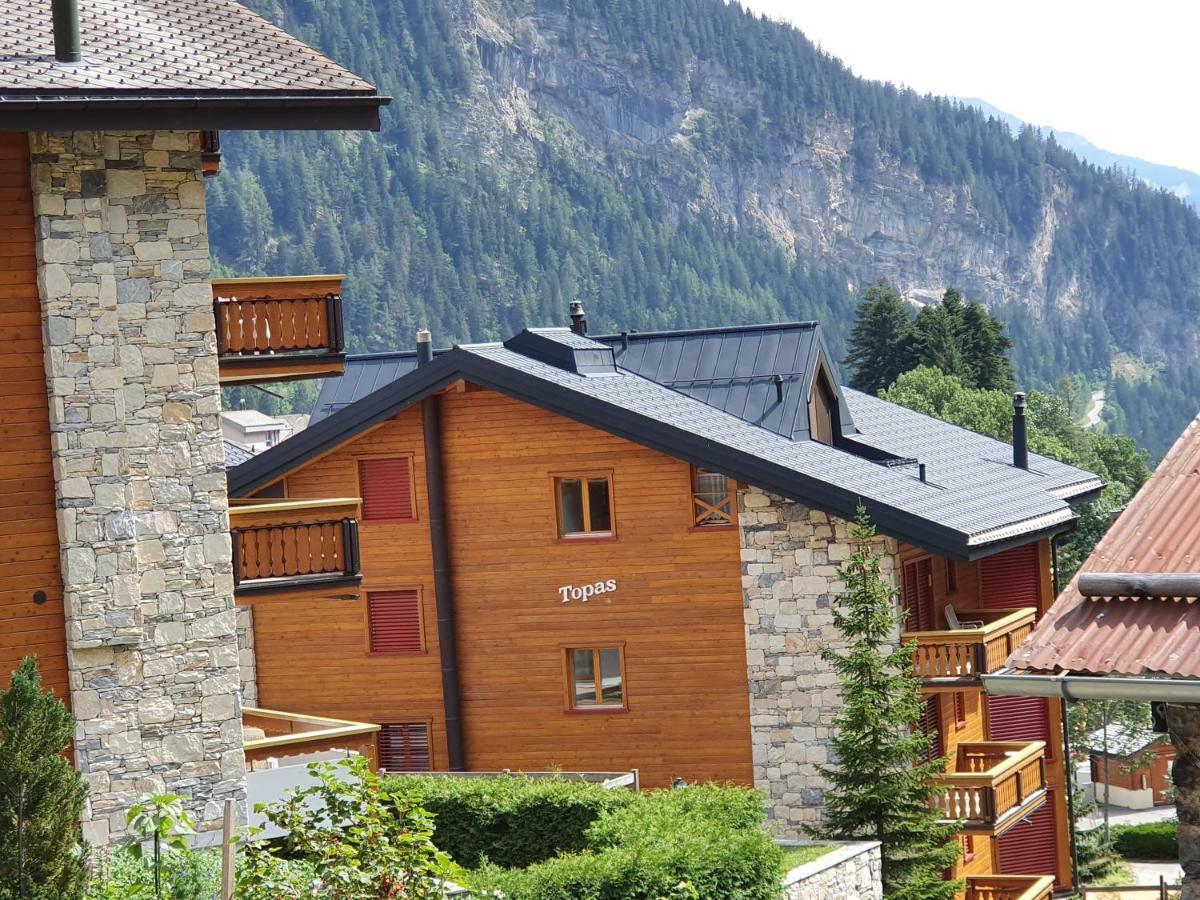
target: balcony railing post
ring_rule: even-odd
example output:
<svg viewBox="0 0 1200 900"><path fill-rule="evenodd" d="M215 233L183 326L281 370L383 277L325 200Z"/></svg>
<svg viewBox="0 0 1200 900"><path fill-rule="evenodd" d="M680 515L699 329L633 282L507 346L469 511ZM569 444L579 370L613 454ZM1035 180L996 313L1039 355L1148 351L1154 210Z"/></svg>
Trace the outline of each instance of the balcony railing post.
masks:
<svg viewBox="0 0 1200 900"><path fill-rule="evenodd" d="M233 572L234 585L235 591L241 580L241 531L238 529L231 529L230 533L231 537L232 566Z"/></svg>
<svg viewBox="0 0 1200 900"><path fill-rule="evenodd" d="M226 353L226 341L225 328L221 314L221 301L219 297L214 294L213 303L213 309L218 358Z"/></svg>
<svg viewBox="0 0 1200 900"><path fill-rule="evenodd" d="M341 305L341 294L330 293L326 297L327 302L328 332L330 336L330 353L342 353L344 349L344 342L343 323Z"/></svg>
<svg viewBox="0 0 1200 900"><path fill-rule="evenodd" d="M358 524L356 520L351 518L344 518L342 522L343 530L343 540L345 560L345 574L349 576L355 576L360 574L360 569L358 531Z"/></svg>

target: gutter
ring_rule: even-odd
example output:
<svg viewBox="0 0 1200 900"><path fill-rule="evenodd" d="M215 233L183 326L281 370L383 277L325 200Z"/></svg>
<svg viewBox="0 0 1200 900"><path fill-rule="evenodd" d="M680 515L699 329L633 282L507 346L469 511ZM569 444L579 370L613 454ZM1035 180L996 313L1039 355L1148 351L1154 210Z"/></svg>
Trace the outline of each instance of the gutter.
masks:
<svg viewBox="0 0 1200 900"><path fill-rule="evenodd" d="M1200 704L1200 679L1189 679L1157 677L1072 675L1017 674L1010 668L997 673L980 675L986 694L996 696L1022 696L1064 699L1068 701L1083 700L1129 700L1143 702L1154 700L1187 704Z"/></svg>

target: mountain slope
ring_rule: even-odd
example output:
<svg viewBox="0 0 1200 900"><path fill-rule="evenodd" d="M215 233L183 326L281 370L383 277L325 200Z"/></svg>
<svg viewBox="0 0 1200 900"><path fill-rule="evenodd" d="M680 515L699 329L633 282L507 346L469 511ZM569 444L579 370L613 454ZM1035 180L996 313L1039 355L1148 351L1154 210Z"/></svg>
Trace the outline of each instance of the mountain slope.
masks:
<svg viewBox="0 0 1200 900"><path fill-rule="evenodd" d="M1193 324L1200 301L1200 219L1177 199L1091 166L1029 130L1014 139L1005 126L959 104L860 80L788 26L758 19L718 0L310 0L251 0L258 9L369 77L396 98L380 135L227 135L227 167L209 194L214 246L223 265L243 272L349 271L348 333L358 350L407 345L416 326L431 325L437 340L495 338L530 322L562 322L569 298L583 297L598 329L647 328L803 317L821 318L838 353L854 309L851 288L884 275L915 297L936 295L953 283L1006 318L1018 343L1021 378L1031 387L1073 372L1108 373L1114 358L1174 363L1146 385L1160 401L1125 412L1131 432L1158 447L1180 430L1200 383L1191 364L1200 333Z"/></svg>

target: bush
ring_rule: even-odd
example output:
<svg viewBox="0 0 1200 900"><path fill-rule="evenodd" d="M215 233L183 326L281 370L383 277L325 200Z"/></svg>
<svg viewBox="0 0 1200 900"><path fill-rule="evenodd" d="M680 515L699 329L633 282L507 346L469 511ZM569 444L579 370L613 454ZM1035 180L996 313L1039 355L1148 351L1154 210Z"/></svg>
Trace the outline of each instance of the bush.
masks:
<svg viewBox="0 0 1200 900"><path fill-rule="evenodd" d="M132 853L127 845L115 851L98 853L92 857L88 866L92 873L87 885L86 900L149 900L154 897L152 872L143 859ZM181 851L168 858L162 868L162 900L211 900L219 894L220 856L216 851Z"/></svg>
<svg viewBox="0 0 1200 900"><path fill-rule="evenodd" d="M585 835L590 849L553 858L524 869L485 868L477 875L476 886L497 889L513 900L550 900L569 896L581 900L641 900L694 895L732 900L774 900L780 893L781 851L764 829L762 796L749 789L704 786L627 796L626 802L601 814Z"/></svg>
<svg viewBox="0 0 1200 900"><path fill-rule="evenodd" d="M634 795L624 791L609 791L597 784L516 776L500 778L470 779L429 776L400 776L387 779L387 784L419 796L425 809L434 814L434 843L461 865L474 869L487 861L502 867L524 868L564 853L580 852L588 847L585 833L601 814L628 804Z"/></svg>
<svg viewBox="0 0 1200 900"><path fill-rule="evenodd" d="M1178 822L1173 820L1132 825L1116 825L1111 828L1113 847L1120 856L1127 859L1166 860L1177 860L1179 856L1177 835L1178 831Z"/></svg>

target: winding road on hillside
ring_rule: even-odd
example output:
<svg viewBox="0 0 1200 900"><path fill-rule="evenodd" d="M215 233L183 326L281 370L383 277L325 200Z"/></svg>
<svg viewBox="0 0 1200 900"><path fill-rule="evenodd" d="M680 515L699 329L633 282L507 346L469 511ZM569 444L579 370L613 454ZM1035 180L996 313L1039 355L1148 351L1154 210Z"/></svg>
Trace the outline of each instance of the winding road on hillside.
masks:
<svg viewBox="0 0 1200 900"><path fill-rule="evenodd" d="M1085 414L1085 419L1084 426L1087 428L1094 428L1101 422L1101 414L1106 401L1106 393L1104 389L1099 389L1092 392L1088 408Z"/></svg>

